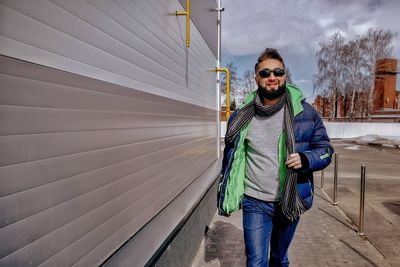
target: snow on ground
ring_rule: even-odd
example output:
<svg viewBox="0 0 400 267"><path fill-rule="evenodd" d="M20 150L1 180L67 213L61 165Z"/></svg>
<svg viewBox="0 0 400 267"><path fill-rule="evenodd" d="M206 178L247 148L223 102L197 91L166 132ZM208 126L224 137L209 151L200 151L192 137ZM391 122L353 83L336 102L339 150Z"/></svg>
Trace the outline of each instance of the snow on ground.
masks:
<svg viewBox="0 0 400 267"><path fill-rule="evenodd" d="M347 146L343 149L352 150L360 150L361 148L362 147L358 145L355 145L351 146Z"/></svg>
<svg viewBox="0 0 400 267"><path fill-rule="evenodd" d="M369 134L369 135L362 136L353 138L343 139L344 140L361 145L376 145L380 146L396 148L400 148L400 136L382 136L373 134ZM349 149L351 148L346 148Z"/></svg>

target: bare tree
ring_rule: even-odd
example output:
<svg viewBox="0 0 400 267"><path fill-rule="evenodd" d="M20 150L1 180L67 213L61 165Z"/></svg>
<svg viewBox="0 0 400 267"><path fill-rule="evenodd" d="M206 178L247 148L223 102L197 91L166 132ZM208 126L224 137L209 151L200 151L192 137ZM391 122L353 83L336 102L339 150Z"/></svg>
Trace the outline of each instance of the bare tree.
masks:
<svg viewBox="0 0 400 267"><path fill-rule="evenodd" d="M394 33L388 30L387 31L379 29L370 28L364 37L366 42L365 49L365 55L367 63L367 76L371 78L367 81L370 85L369 97L368 104L368 112L370 113L372 109L373 99L374 82L377 77L375 72L377 59L378 60L386 57L390 57L393 49L392 42L393 38L395 35Z"/></svg>
<svg viewBox="0 0 400 267"><path fill-rule="evenodd" d="M246 96L255 90L256 86L255 81L255 75L254 71L253 71L248 70L243 73L243 95Z"/></svg>
<svg viewBox="0 0 400 267"><path fill-rule="evenodd" d="M292 77L291 78L291 73L288 67L285 67L286 78L286 82L292 84L293 84Z"/></svg>
<svg viewBox="0 0 400 267"><path fill-rule="evenodd" d="M320 44L320 48L316 54L317 59L318 73L314 79L314 92L328 91L333 103L333 109L331 113L331 117L337 117L337 101L339 94L341 94L344 89L343 82L343 75L344 59L343 61L344 47L345 40L340 32L336 32L326 43L322 42Z"/></svg>
<svg viewBox="0 0 400 267"><path fill-rule="evenodd" d="M231 94L239 87L239 83L238 85L239 80L238 75L237 68L233 62L230 63L225 66L228 68L230 72L231 84ZM225 94L226 94L226 78L224 75L222 78L222 93Z"/></svg>
<svg viewBox="0 0 400 267"><path fill-rule="evenodd" d="M326 42L320 42L320 48L316 54L318 69L318 73L314 79L314 92L316 91L331 97L333 106L332 113L333 118L337 116L337 98L343 95L347 116L354 117L356 112L362 116L366 113L369 115L372 109L374 81L380 76L376 72L376 63L378 59L390 57L393 47L391 46L394 35L391 31L370 28L366 34L362 36L358 36L353 40L346 43L344 38L338 31ZM357 109L361 110L359 113Z"/></svg>
<svg viewBox="0 0 400 267"><path fill-rule="evenodd" d="M365 75L367 66L367 62L364 53L366 45L366 38L358 38L344 45L343 50L344 61L343 72L344 72L343 76L345 80L346 84L345 91L345 95L348 95L350 98L350 110L346 109L347 113L350 117L354 117L355 110L355 104L356 94L368 85L367 82L368 80Z"/></svg>
<svg viewBox="0 0 400 267"><path fill-rule="evenodd" d="M239 90L240 86L240 80L238 76L238 73L237 68L233 62L232 62L228 64L227 63L226 68L228 68L230 72L230 92L231 98L230 98L232 103L235 103L235 94L237 94ZM221 95L221 100L224 100L226 97L226 79L225 75L224 75L221 80L222 85L221 90L222 94Z"/></svg>

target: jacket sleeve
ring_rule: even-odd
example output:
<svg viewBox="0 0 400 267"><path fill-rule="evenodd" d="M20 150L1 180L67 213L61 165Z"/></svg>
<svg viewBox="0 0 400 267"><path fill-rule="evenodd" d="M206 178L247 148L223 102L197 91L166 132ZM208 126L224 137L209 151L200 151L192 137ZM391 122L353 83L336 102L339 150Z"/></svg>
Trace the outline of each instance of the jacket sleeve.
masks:
<svg viewBox="0 0 400 267"><path fill-rule="evenodd" d="M225 137L224 144L224 149L222 166L221 173L222 174L224 173L229 161L230 156L232 153L233 148L234 150L234 144L232 143L227 142L226 138ZM234 113L232 113L227 122L226 132L228 130L228 126L232 121L235 116L236 118L237 113L237 109Z"/></svg>
<svg viewBox="0 0 400 267"><path fill-rule="evenodd" d="M326 167L330 164L332 155L334 151L322 120L319 114L312 107L313 119L314 123L313 132L310 140L309 147L310 149L302 152L308 161L308 167L301 170L303 172L312 172L324 169Z"/></svg>

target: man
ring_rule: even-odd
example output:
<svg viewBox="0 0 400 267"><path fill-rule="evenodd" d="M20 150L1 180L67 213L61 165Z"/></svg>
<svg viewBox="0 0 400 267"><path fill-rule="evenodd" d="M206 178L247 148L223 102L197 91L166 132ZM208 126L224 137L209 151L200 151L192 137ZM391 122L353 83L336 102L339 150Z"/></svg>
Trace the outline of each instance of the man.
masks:
<svg viewBox="0 0 400 267"><path fill-rule="evenodd" d="M241 207L243 211L243 224L245 244L248 266L289 266L287 252L295 232L301 214L311 207L313 199L313 172L324 168L329 165L333 151L323 123L319 115L312 106L305 102L302 92L293 85L286 84L286 78L284 61L275 49L267 48L260 56L255 67L257 90L245 99L243 106L233 113L229 120L225 140L225 146L223 164L218 194L218 206L219 214L227 216Z"/></svg>

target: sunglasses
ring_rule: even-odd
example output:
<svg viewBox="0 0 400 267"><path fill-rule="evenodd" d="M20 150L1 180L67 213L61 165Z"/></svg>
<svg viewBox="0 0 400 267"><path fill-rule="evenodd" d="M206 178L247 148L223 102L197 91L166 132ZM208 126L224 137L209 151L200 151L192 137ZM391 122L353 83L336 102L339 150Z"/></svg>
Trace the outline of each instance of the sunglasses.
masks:
<svg viewBox="0 0 400 267"><path fill-rule="evenodd" d="M275 68L274 70L264 69L258 72L258 75L263 78L269 78L272 72L276 77L280 77L284 75L285 75L285 70L280 68Z"/></svg>

